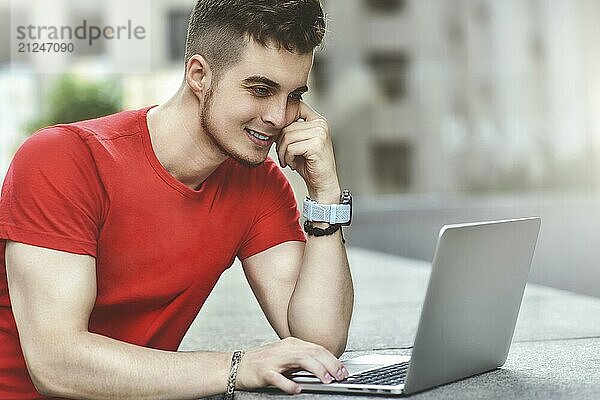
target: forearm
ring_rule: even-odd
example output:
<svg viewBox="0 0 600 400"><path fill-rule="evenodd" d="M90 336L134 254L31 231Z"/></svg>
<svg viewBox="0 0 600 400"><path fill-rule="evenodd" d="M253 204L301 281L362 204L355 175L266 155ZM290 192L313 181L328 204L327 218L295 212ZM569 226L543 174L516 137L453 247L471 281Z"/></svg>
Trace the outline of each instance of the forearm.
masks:
<svg viewBox="0 0 600 400"><path fill-rule="evenodd" d="M351 274L349 269L345 247L342 241L340 230L332 235L319 237L310 236L307 240L303 261L294 291L291 297L288 309L288 322L291 335L309 341L322 345L338 356L344 351L353 308L354 295Z"/></svg>
<svg viewBox="0 0 600 400"><path fill-rule="evenodd" d="M57 343L46 343L41 356L36 359L34 363L28 363L34 382L46 395L84 399L194 399L205 396L224 392L226 388L231 356L227 353L191 352L169 352L137 346L86 332L81 332Z"/></svg>
<svg viewBox="0 0 600 400"><path fill-rule="evenodd" d="M352 281L347 259L339 230L332 235L317 237L309 237L305 246L304 255L287 311L287 320L290 334L297 337L320 344L338 356L345 348L353 306L353 294ZM298 112L299 119L284 128L277 144L278 157L282 168L288 166L299 173L304 180L311 199L323 204L339 203L341 192L336 170L335 157L327 120L305 103L300 101Z"/></svg>

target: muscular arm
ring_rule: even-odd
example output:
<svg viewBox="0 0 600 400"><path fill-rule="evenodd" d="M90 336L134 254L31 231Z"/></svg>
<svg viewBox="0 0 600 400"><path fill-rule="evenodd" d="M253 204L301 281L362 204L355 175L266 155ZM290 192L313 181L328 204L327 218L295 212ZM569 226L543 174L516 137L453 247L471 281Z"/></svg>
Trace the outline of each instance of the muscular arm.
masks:
<svg viewBox="0 0 600 400"><path fill-rule="evenodd" d="M225 392L232 354L211 352L168 352L133 345L88 332L88 320L96 298L95 260L89 256L72 254L8 241L5 254L10 297L24 355L31 378L40 393L50 396L84 399L192 399ZM237 388L250 389L273 385L289 393L296 393L300 388L281 374L291 368L301 368L311 371L325 382L330 382L333 376L341 380L348 374L333 356L320 347L298 340L285 340L249 350L242 360L238 374Z"/></svg>
<svg viewBox="0 0 600 400"><path fill-rule="evenodd" d="M353 306L353 287L345 250L339 233L325 237L309 237L306 245L300 242L287 242L264 251L243 261L244 270L251 286L267 318L279 336L283 338L292 336L321 345L337 356L341 355L345 348Z"/></svg>
<svg viewBox="0 0 600 400"><path fill-rule="evenodd" d="M349 326L353 308L354 292L345 249L339 231L333 235L321 237L308 236L301 268L290 302L288 310L288 319L290 330L295 337L321 344L338 356L342 354L346 346Z"/></svg>
<svg viewBox="0 0 600 400"><path fill-rule="evenodd" d="M140 347L88 332L88 321L96 296L95 259L89 256L72 254L8 241L6 249L7 272L11 301L27 366L37 390L46 395L92 399L189 399L224 392L229 371L230 353L175 353Z"/></svg>
<svg viewBox="0 0 600 400"><path fill-rule="evenodd" d="M291 335L323 346L338 356L345 350L353 306L353 287L346 252L338 231L332 235L319 237L309 236L306 245L296 242L288 242L262 252L243 261L245 271L251 285L267 317L281 338ZM305 181L310 197L323 204L339 203L341 191L337 176L332 142L327 121L305 103L300 102L298 112L299 119L284 128L277 143L278 158L282 167L288 166L299 173ZM315 224L318 228L326 228L327 224Z"/></svg>

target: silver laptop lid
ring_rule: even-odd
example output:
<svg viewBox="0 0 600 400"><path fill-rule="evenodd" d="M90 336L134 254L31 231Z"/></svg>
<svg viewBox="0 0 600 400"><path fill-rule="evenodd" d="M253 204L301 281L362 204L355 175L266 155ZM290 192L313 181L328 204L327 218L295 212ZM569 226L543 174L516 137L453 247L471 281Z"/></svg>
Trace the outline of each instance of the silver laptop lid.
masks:
<svg viewBox="0 0 600 400"><path fill-rule="evenodd" d="M421 315L404 389L404 393L412 393L494 369L504 364L507 357L515 326L540 227L540 217L444 226L441 230L432 265L432 270Z"/></svg>

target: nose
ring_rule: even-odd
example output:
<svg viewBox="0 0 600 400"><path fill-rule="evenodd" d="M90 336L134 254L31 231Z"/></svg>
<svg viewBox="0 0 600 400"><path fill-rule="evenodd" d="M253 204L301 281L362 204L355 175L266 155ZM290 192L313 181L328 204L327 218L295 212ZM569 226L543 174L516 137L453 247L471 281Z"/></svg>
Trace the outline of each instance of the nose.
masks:
<svg viewBox="0 0 600 400"><path fill-rule="evenodd" d="M288 106L287 98L283 99L284 100L273 98L272 101L269 101L264 110L262 114L262 120L266 123L277 129L282 129L289 124L288 119L292 117L289 115L291 110Z"/></svg>

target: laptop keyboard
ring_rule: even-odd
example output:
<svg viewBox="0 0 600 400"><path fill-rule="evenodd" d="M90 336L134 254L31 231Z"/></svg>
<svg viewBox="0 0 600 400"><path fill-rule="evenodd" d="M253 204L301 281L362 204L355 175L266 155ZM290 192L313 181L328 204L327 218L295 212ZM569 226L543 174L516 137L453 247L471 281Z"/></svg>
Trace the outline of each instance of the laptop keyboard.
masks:
<svg viewBox="0 0 600 400"><path fill-rule="evenodd" d="M335 383L350 384L361 384L384 385L396 385L404 383L408 367L408 362L393 364L379 368L353 375L344 380Z"/></svg>

